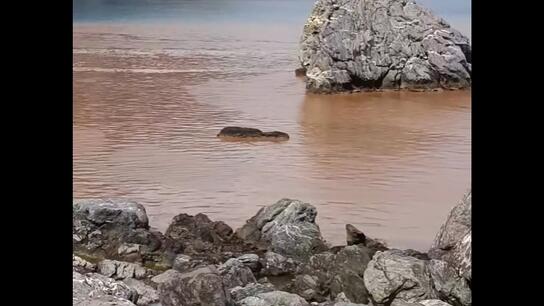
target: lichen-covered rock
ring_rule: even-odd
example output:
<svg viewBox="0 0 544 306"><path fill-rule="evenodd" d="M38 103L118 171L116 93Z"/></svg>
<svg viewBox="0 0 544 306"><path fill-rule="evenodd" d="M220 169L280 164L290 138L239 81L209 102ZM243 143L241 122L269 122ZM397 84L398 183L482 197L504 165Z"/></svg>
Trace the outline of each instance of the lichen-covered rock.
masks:
<svg viewBox="0 0 544 306"><path fill-rule="evenodd" d="M445 88L450 89L465 88L471 86L471 49L468 39L441 19L412 1L404 0L318 0L315 5L304 27L300 45L299 58L302 66L306 71L307 89L316 92L331 92L360 89L422 89Z"/></svg>
<svg viewBox="0 0 544 306"><path fill-rule="evenodd" d="M102 274L109 277L116 279L134 278L139 279L143 278L148 274L145 268L138 264L112 260L107 260L107 259L98 263L98 271Z"/></svg>
<svg viewBox="0 0 544 306"><path fill-rule="evenodd" d="M366 288L371 295L374 302L378 304L386 304L394 300L399 299L410 303L437 297L431 285L431 279L425 261L409 256L407 256L396 250L388 250L390 251L377 252L369 263L367 268L364 273L364 283Z"/></svg>
<svg viewBox="0 0 544 306"><path fill-rule="evenodd" d="M176 306L180 305L189 306L226 306L228 302L228 297L223 287L223 281L217 270L212 266L200 268L190 272L182 273L176 272L167 280L159 284L158 292L162 306Z"/></svg>
<svg viewBox="0 0 544 306"><path fill-rule="evenodd" d="M438 292L438 296L441 300L446 301L452 305L457 306L468 306L472 305L471 289L467 280L463 277L457 274L457 272L448 262L437 260L431 260L428 265L434 289Z"/></svg>
<svg viewBox="0 0 544 306"><path fill-rule="evenodd" d="M449 263L457 270L458 274L462 275L470 281L471 279L471 192L469 191L463 198L460 203L453 208L449 214L446 221L440 229L429 252L429 256L434 259L444 260Z"/></svg>
<svg viewBox="0 0 544 306"><path fill-rule="evenodd" d="M273 285L269 283L250 283L245 286L237 286L229 290L230 295L233 301L237 302L247 297L254 296L258 295L258 294L267 292L276 291Z"/></svg>
<svg viewBox="0 0 544 306"><path fill-rule="evenodd" d="M158 303L159 301L159 297L157 291L152 287L146 284L142 281L130 278L123 281L126 285L133 289L137 292L139 297L136 304L139 306L145 306Z"/></svg>
<svg viewBox="0 0 544 306"><path fill-rule="evenodd" d="M271 251L296 259L306 259L313 254L317 253L326 249L326 245L321 235L319 227L315 222L317 211L315 207L309 204L297 200L283 199L272 205L262 208L256 215L246 222L244 226L237 231L237 235L245 241L255 244L265 246Z"/></svg>
<svg viewBox="0 0 544 306"><path fill-rule="evenodd" d="M102 305L122 305L126 306L131 305L138 300L138 295L137 291L122 283L102 275L94 273L83 274L73 271L73 305L93 305L97 306Z"/></svg>
<svg viewBox="0 0 544 306"><path fill-rule="evenodd" d="M241 306L309 306L308 302L307 302L301 297L297 295L281 291L271 291L273 292L260 293L255 296L251 296L243 299L238 303Z"/></svg>

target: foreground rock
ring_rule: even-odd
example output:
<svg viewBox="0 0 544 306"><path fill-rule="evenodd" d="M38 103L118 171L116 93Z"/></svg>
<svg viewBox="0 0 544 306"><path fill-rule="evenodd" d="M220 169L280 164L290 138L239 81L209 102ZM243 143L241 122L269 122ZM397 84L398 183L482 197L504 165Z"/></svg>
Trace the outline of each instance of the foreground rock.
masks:
<svg viewBox="0 0 544 306"><path fill-rule="evenodd" d="M221 130L217 136L223 138L241 138L252 139L275 140L288 140L290 136L286 133L277 131L269 132L262 132L261 130L253 128L235 127L226 127Z"/></svg>
<svg viewBox="0 0 544 306"><path fill-rule="evenodd" d="M212 266L197 269L191 272L183 273L175 272L170 279L158 285L158 290L160 301L163 306L178 306L176 305L193 306L207 305L214 306L223 306L227 305L228 297L224 291L222 278L214 267Z"/></svg>
<svg viewBox="0 0 544 306"><path fill-rule="evenodd" d="M96 261L107 258L130 262L138 262L158 266L163 262L163 253L161 249L164 239L162 234L150 229L145 209L142 205L131 201L107 199L95 199L91 200L81 200L73 202L73 243L74 253Z"/></svg>
<svg viewBox="0 0 544 306"><path fill-rule="evenodd" d="M429 253L430 258L443 260L449 263L456 269L458 273L464 277L470 282L471 278L471 192L468 192L459 204L454 207L448 216L446 221L442 226L434 241Z"/></svg>
<svg viewBox="0 0 544 306"><path fill-rule="evenodd" d="M397 250L390 250L383 252L377 252L370 263L364 273L364 283L373 300L377 304L387 304L397 299L411 303L423 300L437 298L431 284L431 278L427 270L426 262L414 257L408 256Z"/></svg>
<svg viewBox="0 0 544 306"><path fill-rule="evenodd" d="M329 251L312 256L309 261L302 269L302 274L295 278L293 291L308 300L322 302L329 299L334 300L341 294L352 302L365 304L369 302L369 295L365 286L363 275L371 258L372 251L364 246L360 245L345 246L335 254Z"/></svg>
<svg viewBox="0 0 544 306"><path fill-rule="evenodd" d="M430 275L432 279L433 287L437 294L438 298L451 304L457 306L465 306L472 305L472 298L471 289L468 281L464 277L460 276L454 268L448 262L432 259L428 264Z"/></svg>
<svg viewBox="0 0 544 306"><path fill-rule="evenodd" d="M112 279L96 273L82 274L75 271L73 273L73 305L79 305L77 306L88 305L100 306L111 305L115 305L132 306L138 299L138 294L135 290L124 284L116 281Z"/></svg>
<svg viewBox="0 0 544 306"><path fill-rule="evenodd" d="M390 250L383 244L366 236L363 232L351 225L346 225L348 246L327 247L314 220L317 213L315 207L297 200L284 199L262 209L235 233L225 222L210 220L205 214L193 215L181 214L175 217L164 235L149 228L145 211L139 204L123 201L81 201L74 204L74 254L73 258L74 305L206 305L211 306L256 305L303 305L340 306L388 305L393 306L471 306L472 301L470 283L470 193L452 211L437 237L429 254L411 250ZM170 261L171 270L155 264Z"/></svg>
<svg viewBox="0 0 544 306"><path fill-rule="evenodd" d="M234 256L239 256L249 252L257 251L257 249L247 244L235 235L231 227L221 221L213 221L203 214L198 214L194 216L186 214L179 214L173 218L172 222L166 230L165 235L171 242L170 252L178 254L183 253L183 256L177 255L174 259L174 263L178 269L182 270L197 266L204 266L210 264L218 264L225 261Z"/></svg>
<svg viewBox="0 0 544 306"><path fill-rule="evenodd" d="M309 204L297 200L283 199L270 206L264 207L241 228L237 231L237 235L244 240L253 244L261 245L266 247L272 251L296 259L305 259L316 253L328 249L322 237L318 226L315 222L317 211L315 207Z"/></svg>
<svg viewBox="0 0 544 306"><path fill-rule="evenodd" d="M136 304L139 306L145 306L159 303L159 297L156 289L148 285L141 281L134 279L131 278L123 280L124 284L133 289L138 293L138 299Z"/></svg>
<svg viewBox="0 0 544 306"><path fill-rule="evenodd" d="M304 27L300 48L299 57L302 67L306 69L307 87L310 91L327 93L340 91L386 89L408 89L427 90L436 88L455 89L471 87L471 47L467 38L451 27L442 19L411 1L403 0L318 0Z"/></svg>
<svg viewBox="0 0 544 306"><path fill-rule="evenodd" d="M248 297L240 301L239 304L241 306L309 306L309 303L299 296L298 295L285 292L281 291L273 291L271 292L261 293L254 296Z"/></svg>

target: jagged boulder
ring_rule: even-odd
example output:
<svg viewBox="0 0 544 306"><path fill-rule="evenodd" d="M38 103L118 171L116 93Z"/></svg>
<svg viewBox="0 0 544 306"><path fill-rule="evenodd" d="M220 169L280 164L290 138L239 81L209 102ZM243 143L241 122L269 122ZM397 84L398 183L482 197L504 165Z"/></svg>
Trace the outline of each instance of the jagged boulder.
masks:
<svg viewBox="0 0 544 306"><path fill-rule="evenodd" d="M326 245L321 235L319 227L315 222L317 211L315 207L309 204L298 200L287 199L283 199L272 205L262 208L257 214L247 221L243 227L237 230L237 235L245 241L268 248L269 250L294 259L306 259L312 255L326 249Z"/></svg>
<svg viewBox="0 0 544 306"><path fill-rule="evenodd" d="M315 5L304 27L300 44L299 59L306 72L307 87L309 91L330 93L339 91L383 89L412 89L425 90L437 88L455 89L469 87L471 83L471 47L468 39L442 19L412 1L404 0L318 0Z"/></svg>
<svg viewBox="0 0 544 306"><path fill-rule="evenodd" d="M429 251L429 257L445 261L451 264L456 271L470 282L471 278L471 194L470 190L457 205L450 212L445 222L441 227Z"/></svg>

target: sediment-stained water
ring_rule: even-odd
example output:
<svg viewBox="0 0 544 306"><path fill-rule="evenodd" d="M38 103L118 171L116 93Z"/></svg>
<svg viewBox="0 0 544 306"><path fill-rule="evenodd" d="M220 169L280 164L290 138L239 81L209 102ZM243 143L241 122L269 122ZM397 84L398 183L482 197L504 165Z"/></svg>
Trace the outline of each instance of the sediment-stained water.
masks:
<svg viewBox="0 0 544 306"><path fill-rule="evenodd" d="M318 222L325 238L335 244L345 243L345 223L351 223L372 237L383 238L393 247L427 249L450 209L470 186L471 152L471 91L417 93L399 92L330 95L305 94L304 81L293 74L297 66L297 42L313 2L302 0L298 3L285 0L274 2L223 1L229 9L224 14L205 6L215 3L209 0L191 4L187 1L164 1L145 10L121 5L102 14L100 5L85 10L76 4L74 27L73 66L74 197L127 197L146 205L151 224L164 230L174 215L183 212L193 214L203 212L236 228L263 206L271 204L284 197L295 198L312 203L318 208ZM221 128L234 125L287 132L291 138L285 142L223 141L215 137ZM239 5L249 8L246 16L235 8Z"/></svg>

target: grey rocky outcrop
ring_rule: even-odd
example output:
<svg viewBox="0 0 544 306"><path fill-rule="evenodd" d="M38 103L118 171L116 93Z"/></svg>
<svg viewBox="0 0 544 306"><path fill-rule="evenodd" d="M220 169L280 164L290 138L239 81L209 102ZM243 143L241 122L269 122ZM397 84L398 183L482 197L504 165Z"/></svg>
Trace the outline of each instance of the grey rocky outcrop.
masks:
<svg viewBox="0 0 544 306"><path fill-rule="evenodd" d="M315 5L304 27L300 45L299 58L302 66L306 71L307 88L311 91L327 93L341 91L383 89L410 89L425 90L438 88L455 89L471 87L471 47L468 39L442 19L412 1L404 0L318 0Z"/></svg>
<svg viewBox="0 0 544 306"><path fill-rule="evenodd" d="M470 282L471 277L471 193L470 190L457 205L450 212L445 222L441 227L437 235L429 252L429 256L434 259L443 260L451 264L456 271Z"/></svg>
<svg viewBox="0 0 544 306"><path fill-rule="evenodd" d="M364 280L365 286L372 297L374 304L387 304L397 299L411 303L423 300L436 298L436 294L431 285L431 277L428 271L426 261L414 257L408 256L396 250L388 250L390 251L377 252L364 272Z"/></svg>
<svg viewBox="0 0 544 306"><path fill-rule="evenodd" d="M276 253L269 251L264 254L264 255L260 260L261 265L260 274L266 276L277 276L289 274L295 274L298 270L301 264L300 262Z"/></svg>
<svg viewBox="0 0 544 306"><path fill-rule="evenodd" d="M123 280L126 285L135 290L138 294L138 299L136 305L141 306L145 306L159 303L159 297L156 289L148 285L142 281L130 278Z"/></svg>
<svg viewBox="0 0 544 306"><path fill-rule="evenodd" d="M231 258L224 263L219 265L217 269L223 280L223 284L225 289L230 289L239 286L244 286L250 283L257 282L250 268L246 266L240 261L237 259Z"/></svg>
<svg viewBox="0 0 544 306"><path fill-rule="evenodd" d="M73 256L73 269L78 272L95 272L97 269L97 265L86 260L78 256L74 255Z"/></svg>
<svg viewBox="0 0 544 306"><path fill-rule="evenodd" d="M236 258L244 265L249 268L250 268L253 273L257 273L261 270L262 266L259 256L256 254L245 254Z"/></svg>
<svg viewBox="0 0 544 306"><path fill-rule="evenodd" d="M250 283L245 286L237 286L229 290L230 296L234 302L238 302L247 297L254 296L259 295L257 294L275 291L275 289L273 285L269 283Z"/></svg>
<svg viewBox="0 0 544 306"><path fill-rule="evenodd" d="M163 260L160 250L163 244L164 237L161 233L150 229L146 212L143 205L130 201L110 199L91 199L89 200L76 200L73 204L73 243L74 253L98 260L106 258L111 259L116 259L129 262L152 263L158 267Z"/></svg>
<svg viewBox="0 0 544 306"><path fill-rule="evenodd" d="M268 248L269 250L294 259L306 259L311 255L327 249L327 247L321 235L319 227L315 222L317 211L315 207L309 204L298 200L287 199L283 199L274 204L263 208L254 216L241 228L237 230L237 235L245 241Z"/></svg>
<svg viewBox="0 0 544 306"><path fill-rule="evenodd" d="M77 306L88 305L102 306L109 305L121 305L126 306L133 305L139 298L137 291L122 283L102 275L94 273L83 274L73 271L73 305L79 305Z"/></svg>
<svg viewBox="0 0 544 306"><path fill-rule="evenodd" d="M193 266L198 261L210 264L219 264L234 256L240 256L255 249L246 244L235 235L231 227L221 221L212 221L204 214L198 214L194 216L183 213L174 217L171 223L165 233L166 238L172 242L171 252L177 254L182 253L187 256L191 256L191 261L196 261L193 263L188 264Z"/></svg>
<svg viewBox="0 0 544 306"><path fill-rule="evenodd" d="M184 273L172 273L171 277L158 285L158 292L162 306L178 306L176 305L193 306L207 305L210 306L226 306L228 302L228 297L223 287L223 281L217 270L212 266L197 269L193 271Z"/></svg>
<svg viewBox="0 0 544 306"><path fill-rule="evenodd" d="M471 289L467 280L458 274L456 270L447 262L433 259L429 263L429 271L431 276L434 289L437 293L439 298L444 301L446 301L450 304L456 306L468 306L472 305L472 298Z"/></svg>
<svg viewBox="0 0 544 306"><path fill-rule="evenodd" d="M139 279L144 278L147 274L147 270L140 265L135 263L131 263L113 260L107 260L107 259L98 263L97 267L99 272L104 275L115 279L119 279L134 278Z"/></svg>
<svg viewBox="0 0 544 306"><path fill-rule="evenodd" d="M294 283L294 292L310 300L322 302L328 299L335 299L341 294L345 296L350 302L367 304L369 301L369 295L366 288L363 276L368 264L371 260L371 253L373 252L366 247L361 245L352 245L340 249L337 253L327 252L322 253L312 256L302 269L301 275L296 276Z"/></svg>
<svg viewBox="0 0 544 306"><path fill-rule="evenodd" d="M242 299L237 305L244 306L309 306L309 303L299 296L298 295L281 291L274 291L262 293Z"/></svg>

